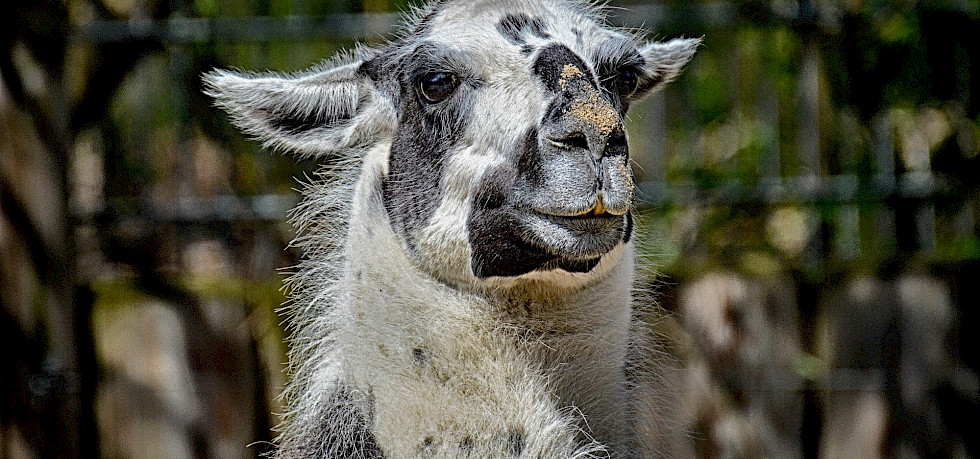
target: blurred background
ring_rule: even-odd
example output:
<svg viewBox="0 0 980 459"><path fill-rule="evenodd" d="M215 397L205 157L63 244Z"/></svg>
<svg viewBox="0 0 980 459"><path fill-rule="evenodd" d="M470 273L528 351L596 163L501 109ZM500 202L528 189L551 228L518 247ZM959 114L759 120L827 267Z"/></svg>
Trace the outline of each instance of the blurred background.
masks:
<svg viewBox="0 0 980 459"><path fill-rule="evenodd" d="M704 44L679 81L634 108L629 123L639 197L640 252L661 274L646 281L671 315L655 325L685 362L680 394L688 441L675 448L676 457L977 457L980 410L977 327L980 297L980 1L877 1L639 2L611 1L610 22L653 31L649 38L704 37ZM298 198L295 188L322 165L271 153L238 133L202 93L201 73L215 67L298 71L356 42L379 43L398 23L405 0L4 0L0 10L0 458L106 457L111 458L256 457L267 451L278 419L286 349L280 317L282 271L303 255L287 247L295 232L285 219Z"/></svg>

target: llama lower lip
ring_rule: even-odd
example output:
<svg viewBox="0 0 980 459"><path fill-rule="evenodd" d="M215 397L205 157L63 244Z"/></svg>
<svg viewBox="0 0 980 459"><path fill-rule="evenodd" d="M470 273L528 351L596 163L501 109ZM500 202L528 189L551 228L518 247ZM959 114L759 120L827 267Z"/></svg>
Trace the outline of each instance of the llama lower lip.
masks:
<svg viewBox="0 0 980 459"><path fill-rule="evenodd" d="M593 232L611 229L617 225L615 224L622 220L622 216L618 216L608 213L604 213L599 215L589 214L584 214L572 216L558 216L543 214L538 214L552 223L577 231L582 231Z"/></svg>
<svg viewBox="0 0 980 459"><path fill-rule="evenodd" d="M554 255L574 259L588 259L600 256L613 249L622 239L625 229L625 217L606 213L596 216L587 215L577 216L559 216L526 211L520 218L527 232L524 236L529 242L546 250Z"/></svg>

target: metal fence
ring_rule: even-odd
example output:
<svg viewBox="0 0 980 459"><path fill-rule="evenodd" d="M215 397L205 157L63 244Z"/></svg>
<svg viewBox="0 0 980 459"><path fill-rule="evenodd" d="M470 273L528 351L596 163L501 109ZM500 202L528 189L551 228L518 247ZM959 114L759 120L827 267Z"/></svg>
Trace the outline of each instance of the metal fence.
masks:
<svg viewBox="0 0 980 459"><path fill-rule="evenodd" d="M832 205L844 208L831 224L840 235L836 245L846 259L856 257L860 249L857 204L881 204L885 213L899 202L922 204L915 209L915 248L928 253L936 248L935 201L963 203L956 230L962 238L976 238L976 218L972 215L976 193L975 180L953 171L935 171L928 160L912 169L901 165L895 142L896 123L889 107L885 106L870 120L860 120L849 106L819 107L826 93L820 47L815 36L835 38L842 26L839 8L804 2L779 2L754 8L723 2L679 6L633 4L610 10L610 21L629 28L677 31L690 35L707 34L706 50L731 49L736 55L746 51L711 41L711 31L736 28L747 23L791 30L801 38L799 64L795 74L796 98L792 106L783 106L772 92L772 76L762 73L754 83L762 86L748 113L730 115L754 117L744 127L758 131L764 152L756 159L754 177L718 177L710 183L676 176L691 170L678 169L668 179L669 157L685 156L695 158L703 154L696 145L673 145L666 135L672 117L685 104L679 89L672 88L669 102L662 93L643 106L643 120L634 123L634 137L644 137L644 149L635 154L643 160L640 206L758 204L762 205L801 204L809 206ZM320 41L347 43L357 40L377 41L396 28L401 16L396 13L353 13L316 17L290 15L283 17L223 17L207 18L175 17L160 21L146 19L94 20L75 34L80 41L97 44L157 40L165 45L175 78L197 79L186 44L297 42ZM157 212L161 216L184 212L205 212L221 219L239 212L267 216L281 215L294 199L287 196L258 198L254 210L248 200L232 204L235 196L223 196L217 202L189 204L193 196L182 197L188 205ZM880 215L877 223L878 238L897 241L895 216ZM780 127L784 118L796 119L796 142L780 142ZM853 158L827 158L825 143L840 142L839 149ZM869 133L866 157L855 152L859 129ZM687 120L686 128L692 138L703 134L703 127ZM737 73L736 62L726 62L720 73ZM734 163L747 159L735 158L722 168L746 167ZM177 94L177 101L195 99L193 94ZM195 84L178 86L177 91L195 90ZM964 6L957 13L968 16L976 13ZM787 171L785 161L795 162L795 170ZM273 201L282 204L274 210L267 206ZM831 118L832 130L820 118ZM833 131L841 126L850 132ZM178 105L176 111L187 111Z"/></svg>
<svg viewBox="0 0 980 459"><path fill-rule="evenodd" d="M688 359L687 375L706 380L688 403L693 441L675 453L711 457L894 455L977 455L976 443L969 434L980 401L970 329L980 297L971 276L980 272L980 176L976 157L980 144L973 63L978 61L967 30L943 36L955 51L943 54L953 90L894 98L885 90L872 102L841 90L840 70L861 70L852 57L865 51L846 47L867 42L862 26L878 32L888 58L906 65L917 53L895 57L893 48L925 46L899 34L912 23L926 42L942 17L960 26L980 23L975 5L882 5L859 11L845 4L776 1L764 3L701 3L690 5L617 4L609 13L611 23L656 31L657 36L704 36L705 45L679 82L635 108L630 123L641 215L654 236L644 245L668 277L655 283L678 328L669 330ZM226 443L268 439L274 419L257 420L243 434L216 420L244 399L255 405L251 416L276 410L281 355L281 334L266 304L281 299L250 287L299 255L280 251L290 234L280 223L298 198L268 176L251 194L236 184L201 192L202 156L237 170L264 166L295 177L314 172L318 165L308 161L291 167L235 134L199 94L199 73L213 66L300 68L355 40L377 41L395 28L400 16L388 12L308 16L301 1L279 16L195 17L189 4L176 4L165 19L134 11L126 20L97 16L70 32L73 46L105 48L152 42L143 60L164 60L133 71L115 97L137 97L150 86L163 84L170 97L164 109L173 148L166 161L149 158L141 195L98 191L93 199L76 205L71 222L82 247L87 237L97 242L83 254L96 254L91 283L96 297L115 298L134 270L139 305L154 296L178 312L181 334L200 336L168 354L191 360L192 399L206 408L166 414L180 432L157 442L189 447L155 450L158 454L237 457L243 453ZM79 134L76 144L89 141L106 178L122 144L155 150L153 133L116 122ZM188 247L218 240L219 253L232 253L231 282L214 281L195 291L193 269L186 274ZM127 456L136 447L116 438L128 431L101 394L101 451L108 456ZM238 339L213 317L222 301L242 304L232 319L250 323L249 339ZM222 369L209 368L212 336L233 363ZM103 373L100 391L131 402L135 394L110 383ZM18 443L5 416L0 452L16 451ZM207 290L260 292L261 300L201 293ZM165 261L146 263L138 259L149 246ZM122 372L102 350L102 373ZM711 333L721 328L740 338L728 344ZM33 391L34 404L50 399L50 390ZM32 382L53 380L45 371L33 369ZM231 381L227 374L246 368L250 378ZM189 287L167 283L172 268ZM165 183L166 193L153 195L153 183ZM864 424L871 432L838 431ZM155 395L176 388L148 386ZM206 244L202 264L213 262ZM85 156L73 144L71 158ZM137 140L113 139L132 134Z"/></svg>

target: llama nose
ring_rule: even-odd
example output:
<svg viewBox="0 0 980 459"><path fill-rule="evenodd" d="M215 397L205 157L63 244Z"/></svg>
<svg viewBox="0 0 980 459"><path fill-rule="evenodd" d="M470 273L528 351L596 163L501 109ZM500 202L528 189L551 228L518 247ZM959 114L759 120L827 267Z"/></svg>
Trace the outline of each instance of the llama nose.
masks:
<svg viewBox="0 0 980 459"><path fill-rule="evenodd" d="M618 118L618 113L615 113L616 118L615 122L607 121L611 118L601 119L601 117L606 117L610 115L601 111L589 111L585 109L572 109L581 112L575 115L565 117L553 127L547 135L547 140L553 145L565 149L576 151L589 151L596 159L625 153L627 142L624 128Z"/></svg>
<svg viewBox="0 0 980 459"><path fill-rule="evenodd" d="M558 96L558 103L553 105L555 111L548 116L552 123L548 139L557 146L569 149L590 151L597 158L618 153L625 145L625 132L620 114L587 78L575 78L567 81L562 86L564 90Z"/></svg>
<svg viewBox="0 0 980 459"><path fill-rule="evenodd" d="M602 97L594 88L589 91L581 91L584 93L573 99L568 111L573 125L584 133L588 148L595 153L601 154L612 135L620 126L620 119L619 114L606 99Z"/></svg>

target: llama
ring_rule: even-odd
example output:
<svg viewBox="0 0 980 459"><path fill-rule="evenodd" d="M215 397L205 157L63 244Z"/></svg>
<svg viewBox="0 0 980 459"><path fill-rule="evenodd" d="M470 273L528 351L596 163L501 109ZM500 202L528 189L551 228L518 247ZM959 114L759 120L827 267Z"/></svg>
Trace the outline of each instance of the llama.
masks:
<svg viewBox="0 0 980 459"><path fill-rule="evenodd" d="M405 29L387 45L357 49L299 75L243 74L218 69L205 76L206 90L243 130L271 147L306 157L333 157L329 170L308 186L293 217L305 257L290 280L291 382L284 395L287 405L276 454L281 458L302 457L649 457L663 452L662 440L670 435L669 368L646 343L633 298L633 188L624 118L630 104L675 78L699 44L692 38L650 43L605 25L601 8L585 1L451 0L431 2L412 11Z"/></svg>

